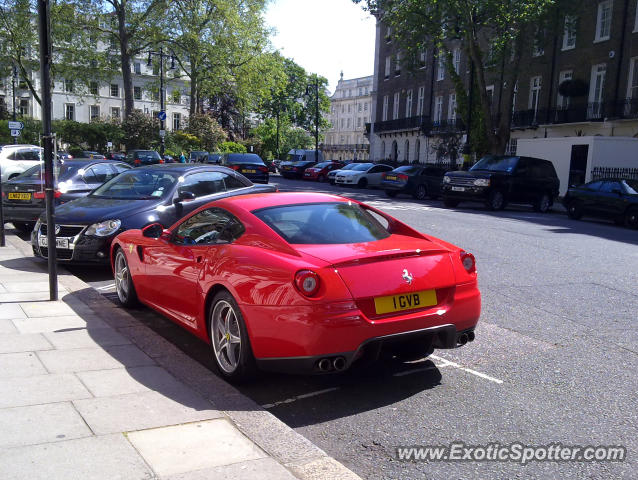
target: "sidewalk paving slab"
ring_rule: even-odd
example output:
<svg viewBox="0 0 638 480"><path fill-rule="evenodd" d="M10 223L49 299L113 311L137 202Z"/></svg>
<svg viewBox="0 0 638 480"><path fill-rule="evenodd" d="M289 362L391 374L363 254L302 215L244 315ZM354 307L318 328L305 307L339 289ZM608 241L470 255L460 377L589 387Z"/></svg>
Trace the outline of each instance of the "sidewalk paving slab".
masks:
<svg viewBox="0 0 638 480"><path fill-rule="evenodd" d="M166 480L225 480L229 479L236 480L293 480L298 478L294 476L284 467L271 458L261 458L263 459L254 460L200 470L168 476Z"/></svg>
<svg viewBox="0 0 638 480"><path fill-rule="evenodd" d="M20 352L18 353L14 353L0 354L0 378L23 377L29 377L39 375L43 375L48 373L39 359L34 352Z"/></svg>
<svg viewBox="0 0 638 480"><path fill-rule="evenodd" d="M118 345L102 348L91 348L56 350L51 350L39 353L38 356L49 372L55 373L76 372L94 370L100 370L127 367L131 367L154 364L154 361L134 345Z"/></svg>
<svg viewBox="0 0 638 480"><path fill-rule="evenodd" d="M75 375L69 374L45 374L25 377L17 377L5 378L0 381L0 408L23 406L67 401L93 397Z"/></svg>
<svg viewBox="0 0 638 480"><path fill-rule="evenodd" d="M125 337L110 327L106 326L105 328L67 328L55 331L42 333L46 339L58 350L107 347L118 345L122 345L131 344L130 340Z"/></svg>
<svg viewBox="0 0 638 480"><path fill-rule="evenodd" d="M81 317L77 315L66 315L62 316L31 317L20 319L14 319L13 322L20 333L36 333L51 332L68 329L83 328L105 328L109 326L103 321L95 316L87 317Z"/></svg>
<svg viewBox="0 0 638 480"><path fill-rule="evenodd" d="M0 354L7 353L13 353L31 351L41 351L53 349L53 347L42 334L6 334L0 335Z"/></svg>

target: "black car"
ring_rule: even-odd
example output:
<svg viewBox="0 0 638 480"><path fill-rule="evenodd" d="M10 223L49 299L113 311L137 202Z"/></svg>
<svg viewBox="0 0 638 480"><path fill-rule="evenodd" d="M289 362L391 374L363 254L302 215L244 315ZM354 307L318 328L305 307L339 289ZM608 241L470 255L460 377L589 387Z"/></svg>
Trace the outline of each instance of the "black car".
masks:
<svg viewBox="0 0 638 480"><path fill-rule="evenodd" d="M201 163L214 164L221 164L222 154L216 153L214 154L208 154L208 155L204 157L200 157L200 161Z"/></svg>
<svg viewBox="0 0 638 480"><path fill-rule="evenodd" d="M255 183L269 183L269 173L268 168L259 155L251 153L227 153L222 155L221 162L220 164L237 171Z"/></svg>
<svg viewBox="0 0 638 480"><path fill-rule="evenodd" d="M415 198L421 200L426 198L435 199L440 195L442 179L446 171L444 168L433 165L404 165L382 175L381 186L388 197L394 197L400 193L410 194Z"/></svg>
<svg viewBox="0 0 638 480"><path fill-rule="evenodd" d="M303 160L302 161L286 162L281 162L279 166L279 171L281 175L285 178L303 178L304 173L307 168L314 166L317 162L313 161Z"/></svg>
<svg viewBox="0 0 638 480"><path fill-rule="evenodd" d="M111 160L126 161L126 156L124 153L114 152L109 152L105 154L105 158Z"/></svg>
<svg viewBox="0 0 638 480"><path fill-rule="evenodd" d="M588 216L609 219L620 225L624 224L631 228L638 228L638 180L629 180L609 178L589 182L583 185L570 187L563 199L563 203L567 210L568 216L573 219L579 219L583 216Z"/></svg>
<svg viewBox="0 0 638 480"><path fill-rule="evenodd" d="M208 152L204 151L191 151L187 160L187 161L192 163L203 162L203 160L207 158L208 154Z"/></svg>
<svg viewBox="0 0 638 480"><path fill-rule="evenodd" d="M445 206L450 207L456 207L462 201L484 202L490 210L502 210L508 203L532 204L535 210L541 212L548 212L559 192L559 180L553 165L550 161L531 157L517 156L498 156L490 155L484 157L468 171L455 171L447 172L443 178L442 193Z"/></svg>
<svg viewBox="0 0 638 480"><path fill-rule="evenodd" d="M135 167L158 164L164 163L164 161L157 151L151 150L132 150L127 153L126 158L126 162Z"/></svg>
<svg viewBox="0 0 638 480"><path fill-rule="evenodd" d="M130 166L122 162L107 160L68 160L57 162L55 169L54 199L56 206L87 195L93 190L122 172L130 169ZM35 223L45 208L44 179L42 165L36 165L14 178L3 184L3 200L4 218L6 222L12 222L17 229L27 232L32 230Z"/></svg>
<svg viewBox="0 0 638 480"><path fill-rule="evenodd" d="M132 169L107 182L85 197L64 204L56 209L56 240L58 261L89 264L108 264L111 240L123 230L142 228L153 223L160 223L168 228L183 216L210 201L232 195L277 191L274 186L255 186L248 179L234 171L225 167L176 163L167 165L157 165ZM31 235L31 242L35 256L48 257L46 216L41 215Z"/></svg>

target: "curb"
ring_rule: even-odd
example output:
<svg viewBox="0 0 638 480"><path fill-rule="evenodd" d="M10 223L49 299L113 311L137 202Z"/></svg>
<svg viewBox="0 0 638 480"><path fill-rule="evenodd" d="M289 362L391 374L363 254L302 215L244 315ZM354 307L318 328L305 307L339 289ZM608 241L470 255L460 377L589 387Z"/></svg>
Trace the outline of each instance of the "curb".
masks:
<svg viewBox="0 0 638 480"><path fill-rule="evenodd" d="M307 439L226 382L133 317L129 312L106 299L92 287L66 270L63 266L58 264L58 283L70 291L61 301L72 307L77 306L91 309L94 314L128 339L172 375L201 395L235 424L237 428L267 454L286 468L300 480L361 480L358 476ZM6 241L15 247L26 257L33 258L35 264L46 272L47 266L33 257L31 245L15 235L7 234Z"/></svg>

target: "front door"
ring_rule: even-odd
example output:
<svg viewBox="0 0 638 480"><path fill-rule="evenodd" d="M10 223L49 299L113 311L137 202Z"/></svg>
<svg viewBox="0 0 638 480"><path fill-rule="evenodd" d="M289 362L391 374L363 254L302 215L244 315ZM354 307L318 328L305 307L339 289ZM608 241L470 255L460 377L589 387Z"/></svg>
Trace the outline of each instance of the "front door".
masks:
<svg viewBox="0 0 638 480"><path fill-rule="evenodd" d="M570 165L568 186L585 184L586 176L587 162L589 145L573 145L572 147Z"/></svg>

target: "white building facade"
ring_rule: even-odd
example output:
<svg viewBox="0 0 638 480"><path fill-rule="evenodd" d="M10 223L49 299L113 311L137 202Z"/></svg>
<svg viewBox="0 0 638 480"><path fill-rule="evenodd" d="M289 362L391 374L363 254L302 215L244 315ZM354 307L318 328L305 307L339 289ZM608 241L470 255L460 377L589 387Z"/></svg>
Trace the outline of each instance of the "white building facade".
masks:
<svg viewBox="0 0 638 480"><path fill-rule="evenodd" d="M372 88L373 80L372 76L343 80L343 72L334 93L330 98L331 104L330 113L326 116L331 125L325 134L325 141L322 148L326 159L335 160L369 160L369 142L365 135L366 124L370 122L372 105Z"/></svg>

